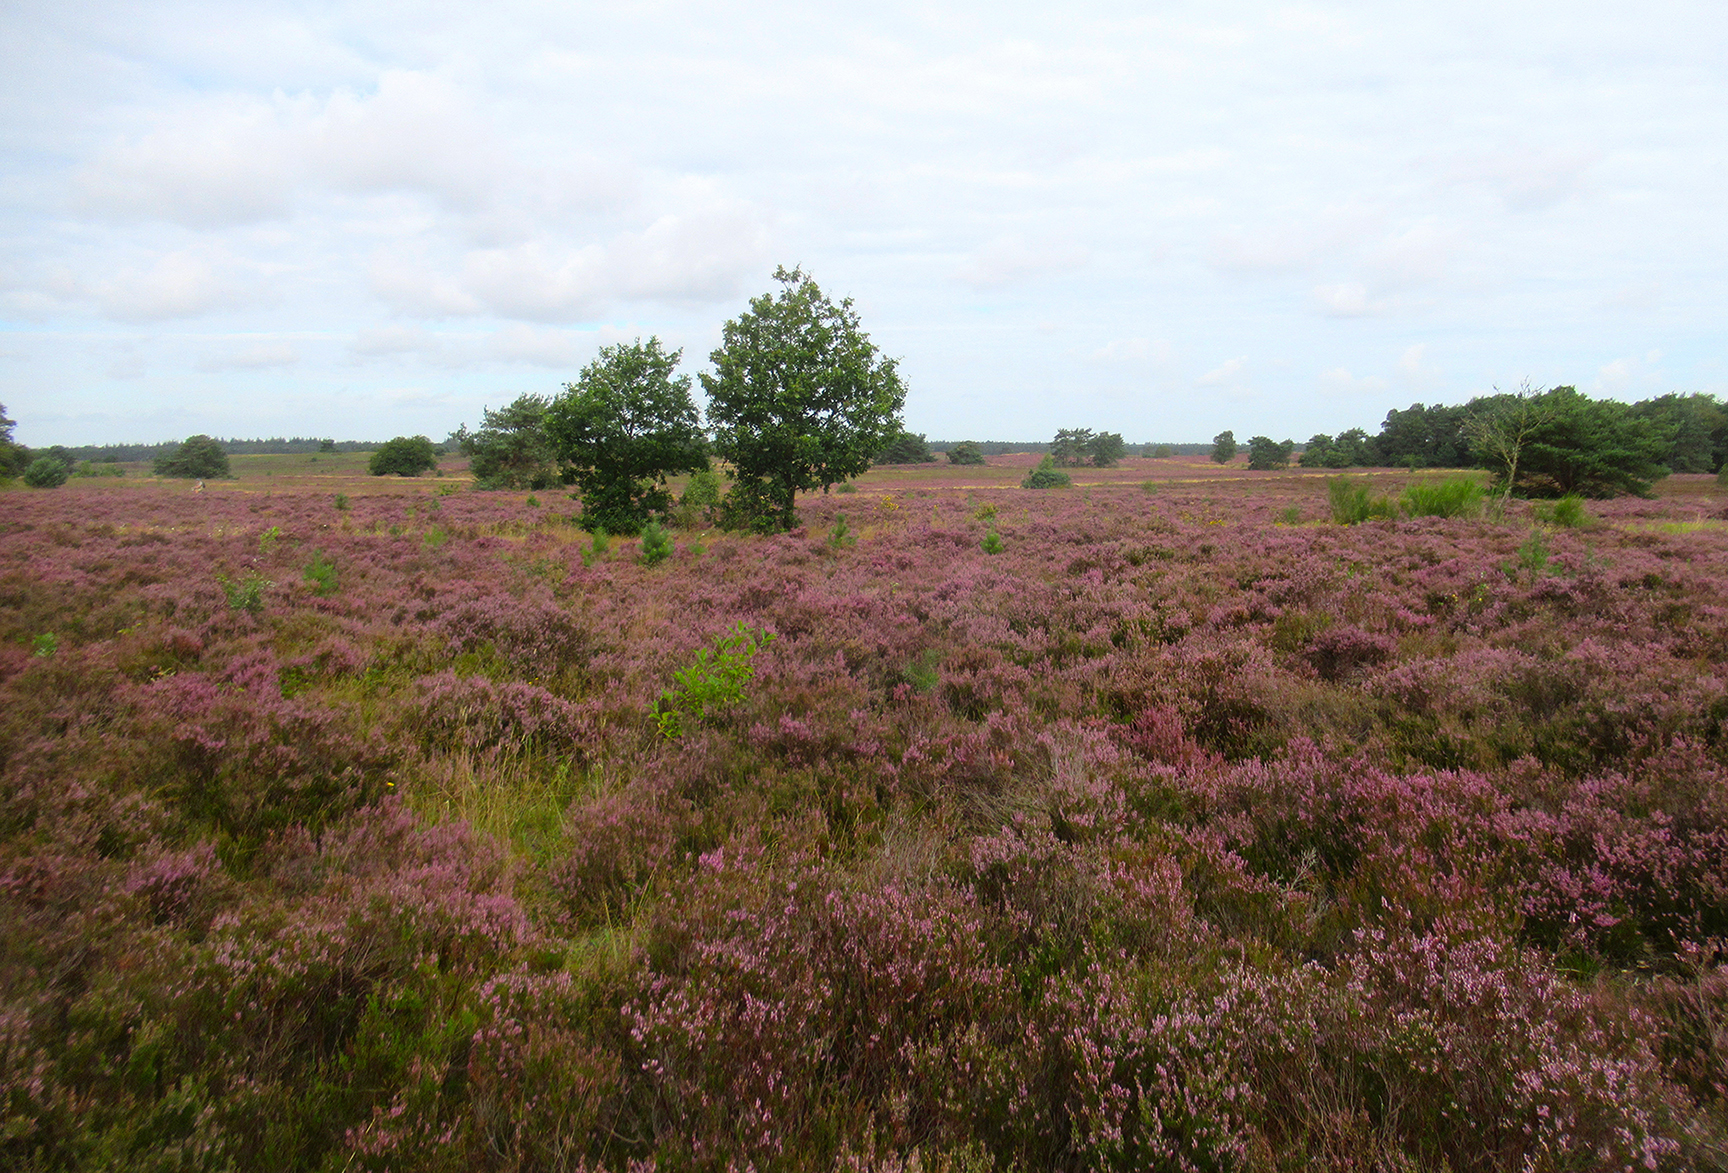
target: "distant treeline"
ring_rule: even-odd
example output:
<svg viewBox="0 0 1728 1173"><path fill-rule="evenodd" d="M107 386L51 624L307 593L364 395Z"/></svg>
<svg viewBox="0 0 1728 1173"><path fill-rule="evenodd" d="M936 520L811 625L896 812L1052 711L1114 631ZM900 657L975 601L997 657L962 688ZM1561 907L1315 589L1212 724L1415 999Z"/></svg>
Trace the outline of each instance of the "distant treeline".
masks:
<svg viewBox="0 0 1728 1173"><path fill-rule="evenodd" d="M1130 446L1130 453L1144 456L1159 455L1192 456L1209 454L1214 446L1210 443L1169 443L1150 442L1143 444ZM1048 453L1052 447L1052 441L974 441L982 455L991 456L1017 452ZM944 452L963 441L929 441L929 448L939 452Z"/></svg>
<svg viewBox="0 0 1728 1173"><path fill-rule="evenodd" d="M350 440L336 441L315 437L243 439L225 439L217 437L217 443L230 455L315 453L322 451L347 452L370 452L379 448L383 442ZM78 461L88 460L99 463L152 461L161 456L171 456L180 448L181 440L169 440L156 443L142 443L69 446L55 446L51 452Z"/></svg>

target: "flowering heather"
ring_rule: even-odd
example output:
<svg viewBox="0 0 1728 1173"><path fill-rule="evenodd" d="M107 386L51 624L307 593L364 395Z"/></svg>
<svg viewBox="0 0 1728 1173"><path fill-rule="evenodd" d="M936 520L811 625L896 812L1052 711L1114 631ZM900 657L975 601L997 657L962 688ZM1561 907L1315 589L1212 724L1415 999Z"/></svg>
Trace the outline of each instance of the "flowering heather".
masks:
<svg viewBox="0 0 1728 1173"><path fill-rule="evenodd" d="M571 501L334 479L261 491L119 482L0 494L0 1160L6 1168L537 1169L1678 1169L1728 1166L1728 501L1708 478L1671 478L1657 499L1596 502L1585 525L1561 528L1514 502L1504 517L1329 522L1325 476L1140 458L1044 492L1019 489L1031 454L968 466L884 470L798 504L803 529L764 538L675 530L663 559L622 540L598 553ZM664 715L737 631L757 633L749 673L666 735ZM1397 497L1405 478L1373 472L1374 491Z"/></svg>

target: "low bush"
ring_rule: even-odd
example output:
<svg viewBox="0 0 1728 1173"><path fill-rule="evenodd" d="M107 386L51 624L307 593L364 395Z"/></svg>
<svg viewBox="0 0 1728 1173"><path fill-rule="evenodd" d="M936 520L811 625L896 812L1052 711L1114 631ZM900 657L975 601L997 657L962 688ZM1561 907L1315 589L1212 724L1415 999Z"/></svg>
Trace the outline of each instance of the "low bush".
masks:
<svg viewBox="0 0 1728 1173"><path fill-rule="evenodd" d="M1354 525L1370 520L1395 519L1398 514L1398 505L1385 495L1375 497L1369 485L1352 481L1346 477L1334 477L1327 481L1328 497L1332 520L1338 525Z"/></svg>
<svg viewBox="0 0 1728 1173"><path fill-rule="evenodd" d="M1401 501L1403 512L1410 517L1466 518L1480 516L1486 491L1476 477L1462 474L1437 482L1412 482L1405 487Z"/></svg>
<svg viewBox="0 0 1728 1173"><path fill-rule="evenodd" d="M1054 457L1046 455L1037 466L1028 472L1021 482L1021 487L1029 489L1043 489L1069 486L1072 482L1070 475L1056 467Z"/></svg>

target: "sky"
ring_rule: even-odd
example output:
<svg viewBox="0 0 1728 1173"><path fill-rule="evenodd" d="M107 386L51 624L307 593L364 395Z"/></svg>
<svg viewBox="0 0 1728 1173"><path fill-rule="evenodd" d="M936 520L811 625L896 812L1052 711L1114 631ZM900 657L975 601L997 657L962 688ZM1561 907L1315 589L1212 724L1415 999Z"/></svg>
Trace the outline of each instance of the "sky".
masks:
<svg viewBox="0 0 1728 1173"><path fill-rule="evenodd" d="M905 425L934 439L1046 440L1059 427L1117 431L1131 443L1378 429L1388 409L1558 383L1628 401L1675 391L1728 395L1728 7L1719 0L1264 3L1019 4L537 3L11 0L0 8L0 400L25 445L160 441L190 435L438 438L525 393L557 395L605 345L658 335L693 377L778 265L801 266L832 298L852 297L864 327L906 381Z"/></svg>

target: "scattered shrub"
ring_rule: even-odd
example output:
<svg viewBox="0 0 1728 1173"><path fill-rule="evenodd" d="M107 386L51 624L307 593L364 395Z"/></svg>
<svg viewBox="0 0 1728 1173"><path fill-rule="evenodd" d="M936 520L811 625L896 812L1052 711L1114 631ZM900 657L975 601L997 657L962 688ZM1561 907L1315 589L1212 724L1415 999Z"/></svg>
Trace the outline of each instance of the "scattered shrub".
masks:
<svg viewBox="0 0 1728 1173"><path fill-rule="evenodd" d="M1072 482L1069 474L1056 468L1054 458L1047 454L1037 466L1028 472L1021 482L1021 487L1031 489L1043 489L1069 486Z"/></svg>
<svg viewBox="0 0 1728 1173"><path fill-rule="evenodd" d="M67 466L59 460L52 457L44 456L35 459L27 466L23 474L24 483L33 488L56 488L65 484L69 476Z"/></svg>
<svg viewBox="0 0 1728 1173"><path fill-rule="evenodd" d="M1478 516L1482 511L1485 491L1477 479L1468 475L1457 475L1438 482L1412 482L1405 487L1401 502L1404 513L1411 518L1420 517L1465 518Z"/></svg>
<svg viewBox="0 0 1728 1173"><path fill-rule="evenodd" d="M671 538L663 526L657 521L650 521L642 531L639 555L639 559L644 565L653 566L665 560L674 553L674 546Z"/></svg>
<svg viewBox="0 0 1728 1173"><path fill-rule="evenodd" d="M741 621L728 633L719 638L712 649L699 649L692 664L674 673L676 687L663 691L654 711L656 724L664 737L674 739L680 737L693 721L703 721L739 704L745 699L745 687L755 675L754 659L759 651L777 638L774 633L751 629Z"/></svg>
<svg viewBox="0 0 1728 1173"><path fill-rule="evenodd" d="M1534 515L1539 522L1559 528L1578 528L1589 524L1592 519L1584 504L1583 498L1575 494L1570 494L1549 502L1537 502L1533 504Z"/></svg>
<svg viewBox="0 0 1728 1173"><path fill-rule="evenodd" d="M1338 525L1355 525L1369 520L1390 519L1397 517L1397 505L1385 496L1373 497L1370 485L1354 482L1344 476L1327 480L1329 503L1332 519Z"/></svg>

